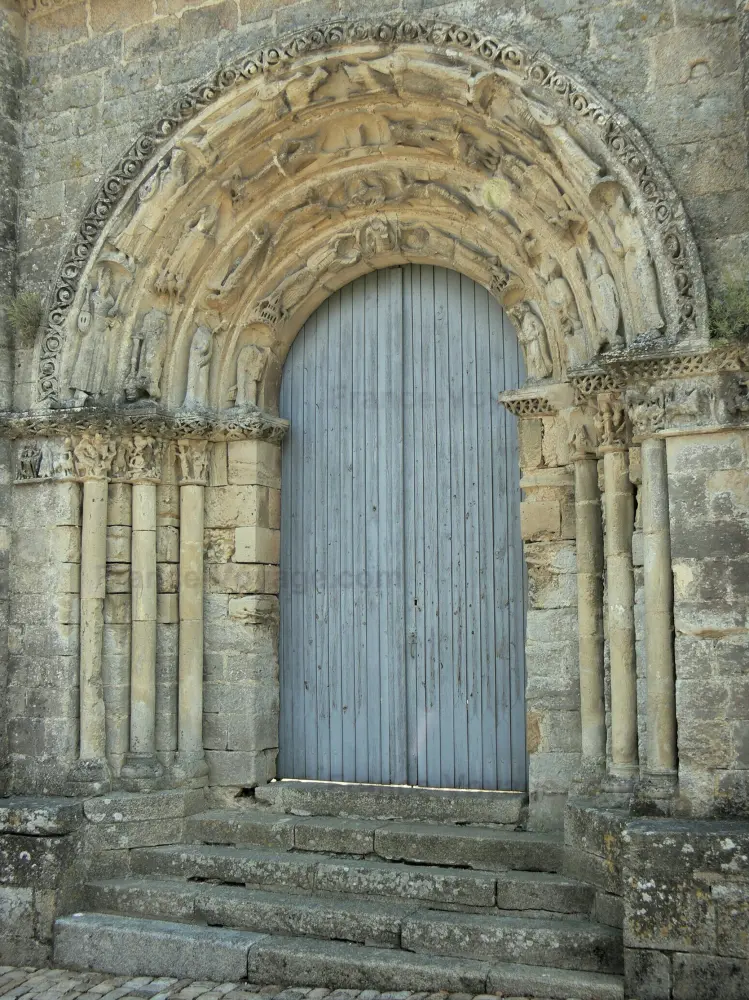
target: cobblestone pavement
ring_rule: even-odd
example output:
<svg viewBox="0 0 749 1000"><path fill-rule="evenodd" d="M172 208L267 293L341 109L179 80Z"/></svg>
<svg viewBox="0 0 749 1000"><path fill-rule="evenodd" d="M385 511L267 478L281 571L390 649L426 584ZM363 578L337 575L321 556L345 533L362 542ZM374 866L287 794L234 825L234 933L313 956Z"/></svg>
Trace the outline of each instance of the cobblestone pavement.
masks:
<svg viewBox="0 0 749 1000"><path fill-rule="evenodd" d="M513 998L503 994L482 994L477 996L461 993L413 993L409 991L381 993L373 990L358 990L290 987L285 989L278 985L261 985L238 982L217 983L184 979L116 976L94 972L75 972L59 969L41 969L0 966L0 997L30 1000L76 1000L81 997L90 1000L302 1000L498 1000L533 1000L533 998Z"/></svg>

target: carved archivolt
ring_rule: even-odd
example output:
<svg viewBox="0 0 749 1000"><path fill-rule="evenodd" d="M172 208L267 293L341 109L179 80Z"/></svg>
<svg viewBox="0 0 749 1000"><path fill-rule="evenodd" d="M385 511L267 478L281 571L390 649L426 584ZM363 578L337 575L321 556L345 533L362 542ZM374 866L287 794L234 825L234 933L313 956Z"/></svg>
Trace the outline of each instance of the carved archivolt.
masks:
<svg viewBox="0 0 749 1000"><path fill-rule="evenodd" d="M104 405L204 409L258 405L274 410L283 356L302 322L330 292L373 268L414 261L453 267L486 285L515 317L531 381L558 380L599 356L648 344L695 347L706 339L704 288L697 254L680 201L638 132L592 91L536 54L462 26L402 20L393 23L345 22L314 28L237 61L191 92L141 136L101 186L71 246L51 298L50 315L39 346L39 396L42 406Z"/></svg>

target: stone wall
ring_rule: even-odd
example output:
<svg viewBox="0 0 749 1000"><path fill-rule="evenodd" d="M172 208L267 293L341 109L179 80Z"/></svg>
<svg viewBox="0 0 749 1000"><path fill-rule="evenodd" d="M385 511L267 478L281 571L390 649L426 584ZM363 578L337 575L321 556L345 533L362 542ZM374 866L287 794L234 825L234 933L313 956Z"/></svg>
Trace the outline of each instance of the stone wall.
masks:
<svg viewBox="0 0 749 1000"><path fill-rule="evenodd" d="M749 431L714 433L673 438L668 441L669 484L675 600L676 685L681 787L685 807L694 815L749 815L749 633L746 613L749 582Z"/></svg>
<svg viewBox="0 0 749 1000"><path fill-rule="evenodd" d="M141 129L188 86L255 45L298 28L344 16L361 16L361 5L349 0L304 0L271 5L263 0L151 0L122 4L107 0L65 0L30 14L26 29L27 74L22 100L24 165L21 199L20 285L46 295L68 240L97 182ZM540 49L585 77L638 124L671 174L694 223L707 272L713 283L728 271L738 272L749 249L749 181L739 41L739 18L748 16L734 0L660 0L553 4L531 0L513 0L498 7L475 0L433 4L425 0L408 0L387 8L404 14L460 20ZM16 389L19 407L30 402L30 362L25 356Z"/></svg>

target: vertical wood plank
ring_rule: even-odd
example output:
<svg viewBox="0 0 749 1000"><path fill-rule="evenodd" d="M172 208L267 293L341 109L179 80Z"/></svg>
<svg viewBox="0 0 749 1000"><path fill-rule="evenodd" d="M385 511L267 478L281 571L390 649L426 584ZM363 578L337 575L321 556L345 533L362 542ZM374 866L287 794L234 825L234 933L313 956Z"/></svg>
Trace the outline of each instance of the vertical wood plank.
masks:
<svg viewBox="0 0 749 1000"><path fill-rule="evenodd" d="M341 411L340 387L341 383L341 291L333 294L328 301L328 347L326 364L327 374L327 400L326 429L323 448L327 449L326 481L327 485L326 521L327 629L329 752L328 772L332 780L339 780L342 773L342 743L341 650L342 643L341 624L342 589L341 576L341 541L343 522L341 497L345 476L341 461L342 430L340 417Z"/></svg>
<svg viewBox="0 0 749 1000"><path fill-rule="evenodd" d="M366 282L364 278L359 278L354 285L354 301L352 309L352 330L354 374L352 431L353 441L353 477L352 482L354 537L354 584L353 598L355 627L354 643L356 700L355 705L356 737L354 773L350 780L369 781L369 729L370 721L369 704L367 644L367 593L366 584L367 562L366 530L367 518L365 485L367 453L366 428L367 404L366 332L364 320L364 309Z"/></svg>
<svg viewBox="0 0 749 1000"><path fill-rule="evenodd" d="M350 284L340 291L340 447L341 505L339 562L340 568L340 643L341 707L341 759L339 767L334 770L334 780L356 780L356 683L357 673L354 606L355 578L354 550L357 543L354 530L353 459L354 451L354 327L353 318L354 286Z"/></svg>

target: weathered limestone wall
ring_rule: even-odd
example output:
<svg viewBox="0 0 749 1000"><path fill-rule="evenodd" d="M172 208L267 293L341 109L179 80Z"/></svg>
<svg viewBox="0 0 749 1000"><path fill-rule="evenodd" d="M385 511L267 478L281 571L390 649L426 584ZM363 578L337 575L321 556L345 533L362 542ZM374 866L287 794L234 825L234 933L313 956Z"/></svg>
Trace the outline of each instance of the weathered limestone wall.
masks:
<svg viewBox="0 0 749 1000"><path fill-rule="evenodd" d="M16 266L18 190L21 178L20 153L19 91L22 79L21 45L24 27L16 2L4 0L0 9L0 301L14 293L16 281ZM8 624L9 620L8 581L11 537L10 448L8 441L0 441L0 691L4 691L8 680ZM0 306L0 408L5 409L12 405L14 356L12 334L8 326L4 308ZM7 738L7 701L0 698L0 791L6 782Z"/></svg>
<svg viewBox="0 0 749 1000"><path fill-rule="evenodd" d="M749 815L749 625L746 612L749 595L749 431L724 432L669 438L668 458L675 611L676 686L681 793L692 815Z"/></svg>
<svg viewBox="0 0 749 1000"><path fill-rule="evenodd" d="M569 456L566 425L559 417L521 418L518 422L522 476L521 530L528 575L526 652L527 746L529 757L530 827L536 829L559 827L569 786L579 770L581 741L575 543L575 518L573 477L566 467Z"/></svg>
<svg viewBox="0 0 749 1000"><path fill-rule="evenodd" d="M212 785L232 786L263 784L275 776L278 747L278 610L280 538L280 446L266 442L246 441L214 445L210 484L206 490L205 543L205 646L204 741Z"/></svg>

